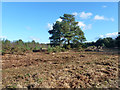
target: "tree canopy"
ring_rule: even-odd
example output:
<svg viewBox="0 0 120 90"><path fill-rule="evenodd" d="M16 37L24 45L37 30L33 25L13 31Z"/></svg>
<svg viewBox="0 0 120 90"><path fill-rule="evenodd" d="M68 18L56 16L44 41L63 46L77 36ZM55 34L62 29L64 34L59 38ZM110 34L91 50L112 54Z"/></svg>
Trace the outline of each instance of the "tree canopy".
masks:
<svg viewBox="0 0 120 90"><path fill-rule="evenodd" d="M70 45L70 43L74 43L75 44L84 42L86 39L84 35L84 33L78 25L78 22L75 21L75 19L74 15L66 14L64 14L63 17L59 17L63 20L60 22L61 21L56 21L55 25L54 23L53 25L53 29L48 31L51 36L49 39L50 39L51 44L56 45L62 45L60 44Z"/></svg>

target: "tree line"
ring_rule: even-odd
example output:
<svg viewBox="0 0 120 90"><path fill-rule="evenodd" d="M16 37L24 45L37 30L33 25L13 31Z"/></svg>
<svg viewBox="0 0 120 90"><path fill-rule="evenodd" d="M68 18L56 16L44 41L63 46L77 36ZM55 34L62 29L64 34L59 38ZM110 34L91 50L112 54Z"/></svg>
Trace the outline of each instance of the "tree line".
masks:
<svg viewBox="0 0 120 90"><path fill-rule="evenodd" d="M114 39L110 37L103 38L99 38L96 42L93 42L85 43L85 47L92 46L98 46L96 47L101 46L107 48L116 48L114 47L119 48L120 48L120 35L119 35Z"/></svg>
<svg viewBox="0 0 120 90"><path fill-rule="evenodd" d="M34 41L34 40L30 42L24 42L20 39L16 41L11 42L13 41L5 40L0 41L2 42L2 51L1 49L2 54L9 53L9 54L20 53L18 54L26 52L30 52L34 50L41 50L43 48L47 48L48 52L57 52L64 51L68 50L65 45L61 46L57 45L59 46L50 46L50 42L49 44L41 44L37 42ZM101 46L107 48L112 48L116 47L120 48L120 34L117 38L113 39L111 37L103 38L104 39L100 38L95 42L91 42L83 43L74 44L70 43L71 48L68 49L73 49L77 48L78 51L80 47L81 48L82 48L84 49L90 46L94 46L98 47Z"/></svg>
<svg viewBox="0 0 120 90"><path fill-rule="evenodd" d="M50 38L49 36L51 46L63 46L68 49L73 48L85 47L92 46L98 46L96 47L100 46L110 48L115 47L119 47L120 45L119 40L120 42L120 34L117 38L113 39L111 37L103 38L104 39L100 38L95 42L85 43L86 39L84 35L84 33L78 25L78 22L75 21L75 19L74 15L66 14L64 14L62 18L61 16L60 19L63 21L56 21L53 25L53 29L48 31L51 36Z"/></svg>
<svg viewBox="0 0 120 90"><path fill-rule="evenodd" d="M33 39L31 42L24 42L20 39L12 42L12 41L5 39L7 40L4 39L0 42L2 42L2 53L20 53L28 51L39 50L42 48L47 48L49 44L42 44L41 42L41 44L37 42L36 43Z"/></svg>
<svg viewBox="0 0 120 90"><path fill-rule="evenodd" d="M75 21L74 15L66 14L64 14L63 17L59 17L63 20L61 21L56 21L53 25L53 29L48 31L48 32L51 36L49 37L50 41L50 43L48 44L41 44L37 42L34 41L34 40L30 42L24 42L20 39L16 41L11 42L11 41L3 39L1 42L2 42L2 48L1 52L4 53L16 53L30 51L37 50L41 50L43 48L47 48L48 52L54 52L63 51L76 48L78 49L81 48L86 48L90 46L94 46L98 47L101 46L107 48L109 48L120 47L120 33L119 33L117 38L114 39L110 37L104 38L100 38L95 42L90 42L85 43L86 39L84 35L84 33L78 25L78 22Z"/></svg>

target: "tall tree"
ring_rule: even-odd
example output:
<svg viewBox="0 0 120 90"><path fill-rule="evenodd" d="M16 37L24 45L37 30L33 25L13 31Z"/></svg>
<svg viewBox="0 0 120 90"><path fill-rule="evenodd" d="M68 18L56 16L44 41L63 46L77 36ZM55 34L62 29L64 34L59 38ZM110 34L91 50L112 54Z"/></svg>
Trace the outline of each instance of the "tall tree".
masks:
<svg viewBox="0 0 120 90"><path fill-rule="evenodd" d="M55 46L56 45L60 45L61 33L60 34L61 30L61 26L60 28L61 24L59 21L56 21L55 25L54 23L53 25L53 29L48 31L50 35L51 33L52 35L53 36L49 37L51 44L53 44Z"/></svg>
<svg viewBox="0 0 120 90"><path fill-rule="evenodd" d="M84 38L84 33L80 28L78 25L78 22L75 21L74 15L66 14L64 14L63 17L59 17L63 20L61 22L57 21L54 25L53 23L53 29L48 31L50 32L49 33L53 35L50 37L51 42L55 44L59 43L59 44L64 42L65 44L70 45L70 43L76 42L79 43L77 42L82 42L86 40L85 36Z"/></svg>

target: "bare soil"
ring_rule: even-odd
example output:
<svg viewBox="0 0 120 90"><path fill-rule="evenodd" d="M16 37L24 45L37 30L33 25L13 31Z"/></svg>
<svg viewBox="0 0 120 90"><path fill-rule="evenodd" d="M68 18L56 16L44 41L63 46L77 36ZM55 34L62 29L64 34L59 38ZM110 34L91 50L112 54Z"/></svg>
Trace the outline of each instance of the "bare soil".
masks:
<svg viewBox="0 0 120 90"><path fill-rule="evenodd" d="M6 54L2 56L2 69L3 67L2 74L2 78L3 88L9 87L14 88L89 88L93 87L100 88L118 88L118 54L111 53L97 52L81 52L69 51L67 52L53 53L49 54L41 52L37 52L25 53L21 55L11 54Z"/></svg>

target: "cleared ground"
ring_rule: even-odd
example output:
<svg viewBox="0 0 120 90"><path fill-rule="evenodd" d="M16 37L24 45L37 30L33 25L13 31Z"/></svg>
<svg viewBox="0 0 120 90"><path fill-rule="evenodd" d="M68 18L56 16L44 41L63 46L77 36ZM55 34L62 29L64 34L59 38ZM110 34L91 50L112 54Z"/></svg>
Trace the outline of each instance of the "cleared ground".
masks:
<svg viewBox="0 0 120 90"><path fill-rule="evenodd" d="M10 54L6 54L2 56L3 62L3 66L2 64L3 69L2 74L3 82L3 87L23 88L33 88L31 87L38 88L88 88L92 87L103 88L117 88L118 86L118 54L116 54L109 52L108 53L102 52L81 52L69 51L67 52L53 53L49 54L41 52L32 53L34 52L29 53L25 53L21 55Z"/></svg>

